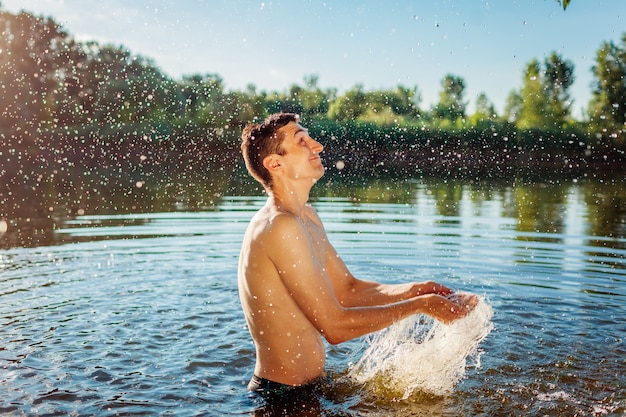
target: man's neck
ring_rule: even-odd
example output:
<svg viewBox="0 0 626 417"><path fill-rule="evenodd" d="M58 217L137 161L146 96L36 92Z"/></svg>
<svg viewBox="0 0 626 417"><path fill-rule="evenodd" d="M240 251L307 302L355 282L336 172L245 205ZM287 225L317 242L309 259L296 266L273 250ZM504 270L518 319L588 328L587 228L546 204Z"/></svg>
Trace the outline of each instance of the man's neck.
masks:
<svg viewBox="0 0 626 417"><path fill-rule="evenodd" d="M304 208L309 198L310 187L306 189L298 188L287 188L275 185L271 191L268 191L268 195L271 203L277 208L282 211L288 212L302 218L304 212Z"/></svg>

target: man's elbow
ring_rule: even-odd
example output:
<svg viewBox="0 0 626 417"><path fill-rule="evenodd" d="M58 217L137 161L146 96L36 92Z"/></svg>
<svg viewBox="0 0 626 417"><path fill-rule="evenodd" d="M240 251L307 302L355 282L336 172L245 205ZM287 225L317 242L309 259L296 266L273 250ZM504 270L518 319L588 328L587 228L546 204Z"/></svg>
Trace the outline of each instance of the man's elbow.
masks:
<svg viewBox="0 0 626 417"><path fill-rule="evenodd" d="M340 335L336 334L323 333L323 335L327 342L331 344L332 345L337 345L347 341L351 339L344 337L340 337Z"/></svg>
<svg viewBox="0 0 626 417"><path fill-rule="evenodd" d="M336 345L351 340L360 335L355 330L355 321L349 308L342 307L337 310L336 315L331 312L326 315L320 323L321 326L318 329L327 342L332 345Z"/></svg>
<svg viewBox="0 0 626 417"><path fill-rule="evenodd" d="M339 326L330 326L321 332L326 341L332 345L337 345L344 342L348 341L354 338L351 331L348 329L343 329Z"/></svg>

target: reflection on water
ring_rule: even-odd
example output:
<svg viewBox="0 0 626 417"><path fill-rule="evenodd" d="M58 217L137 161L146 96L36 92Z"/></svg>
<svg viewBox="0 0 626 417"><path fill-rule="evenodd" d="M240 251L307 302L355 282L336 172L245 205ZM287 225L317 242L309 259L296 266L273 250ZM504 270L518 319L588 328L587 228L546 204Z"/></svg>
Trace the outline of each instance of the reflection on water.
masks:
<svg viewBox="0 0 626 417"><path fill-rule="evenodd" d="M456 223L459 215L478 215L492 209L494 217L515 218L519 240L543 240L547 242L557 239L556 235L568 232L565 227L576 228L575 223L567 220L583 217L587 230L577 230L590 237L592 246L624 249L618 239L626 237L626 180L589 180L564 183L538 184L490 182L468 182L445 180L408 180L403 181L375 180L361 183L328 181L320 184L313 190L312 199L350 196L355 207L368 202L392 202L400 204L420 204L414 199L427 199L432 200L441 225ZM223 195L262 195L257 185L242 177L240 172L233 175L233 167L224 166L207 174L186 175L184 181L158 180L111 188L108 193L88 196L76 194L76 190L39 188L5 195L0 201L0 247L55 245L68 236L53 233L79 214L137 213L209 210L218 205ZM473 213L462 213L464 199L471 201Z"/></svg>
<svg viewBox="0 0 626 417"><path fill-rule="evenodd" d="M207 210L216 206L229 183L233 169L233 162L226 161L218 167L210 165L197 172L193 171L180 173L174 177L153 174L141 180L129 179L117 182L111 182L105 177L84 177L79 187L71 187L73 183L51 182L34 186L15 187L0 196L0 220L4 225L4 233L0 228L0 248L20 246L30 247L56 244L63 240L65 236L54 234L55 230L62 229L67 221L83 215L118 213L135 213Z"/></svg>
<svg viewBox="0 0 626 417"><path fill-rule="evenodd" d="M380 180L357 185L318 183L312 200L325 223L331 241L357 276L389 282L432 279L484 296L493 309L493 330L480 346L480 366L469 366L451 393L439 397L416 391L404 400L382 393L349 378L348 369L369 348L365 339L328 347L329 367L337 381L321 398L310 415L398 416L433 415L623 415L626 410L626 346L623 338L626 333L626 281L625 184L584 181L541 185L412 180L391 182ZM0 262L0 413L12 415L54 414L118 415L230 415L263 414L264 408L244 393L254 365L254 351L239 305L236 284L236 265L242 234L250 217L265 201L258 189L242 196L233 195L243 187L236 174L226 179L208 181L195 191L187 184L175 198L146 186L141 192L145 200L127 196L110 207L73 205L59 198L32 203L29 214L13 213L1 241ZM37 227L20 229L18 220L28 216ZM118 203L150 200L149 206ZM79 216L76 207L86 207Z"/></svg>

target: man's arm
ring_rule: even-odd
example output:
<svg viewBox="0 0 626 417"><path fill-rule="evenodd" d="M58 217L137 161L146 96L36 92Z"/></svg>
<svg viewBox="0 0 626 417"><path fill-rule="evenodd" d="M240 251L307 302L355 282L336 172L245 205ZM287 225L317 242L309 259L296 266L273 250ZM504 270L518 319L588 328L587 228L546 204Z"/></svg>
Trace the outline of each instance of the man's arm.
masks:
<svg viewBox="0 0 626 417"><path fill-rule="evenodd" d="M380 330L410 315L418 313L428 314L441 321L448 323L466 315L470 311L462 301L453 301L437 294L428 294L382 305L366 306L346 306L342 305L322 263L314 257L313 244L303 224L292 216L284 215L274 219L271 232L267 235L264 244L269 248L268 253L278 272L282 281L290 295L307 318L330 343L338 343ZM397 294L387 294L379 296L388 300L399 298ZM366 287L370 284L358 284Z"/></svg>
<svg viewBox="0 0 626 417"><path fill-rule="evenodd" d="M428 294L434 294L444 296L452 294L453 290L433 281L415 282L400 284L382 284L377 282L358 279L354 277L330 243L327 244L326 272L335 289L336 296L342 305L346 307L359 306L371 306L388 304Z"/></svg>
<svg viewBox="0 0 626 417"><path fill-rule="evenodd" d="M328 239L321 220L313 208L308 207L310 216L323 231L326 243L326 255L325 270L335 290L335 294L343 307L383 305L400 301L427 294L435 294L446 296L455 292L451 289L433 281L415 282L400 284L382 284L377 282L358 279L354 277Z"/></svg>

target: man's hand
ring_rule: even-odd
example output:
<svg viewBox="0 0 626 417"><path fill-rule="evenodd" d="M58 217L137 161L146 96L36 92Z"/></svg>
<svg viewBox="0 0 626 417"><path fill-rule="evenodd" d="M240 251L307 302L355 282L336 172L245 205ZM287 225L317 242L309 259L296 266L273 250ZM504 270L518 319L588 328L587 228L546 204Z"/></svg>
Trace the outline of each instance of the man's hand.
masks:
<svg viewBox="0 0 626 417"><path fill-rule="evenodd" d="M416 293L415 295L418 296L429 294L435 294L443 296L447 296L453 294L454 292L453 290L438 283L433 281L427 281L423 282L414 284L414 286Z"/></svg>
<svg viewBox="0 0 626 417"><path fill-rule="evenodd" d="M420 297L424 300L426 305L423 312L428 315L445 324L449 324L458 319L464 317L471 312L478 302L478 298L472 294L458 294L454 293L446 296L442 296L437 294L427 294Z"/></svg>

